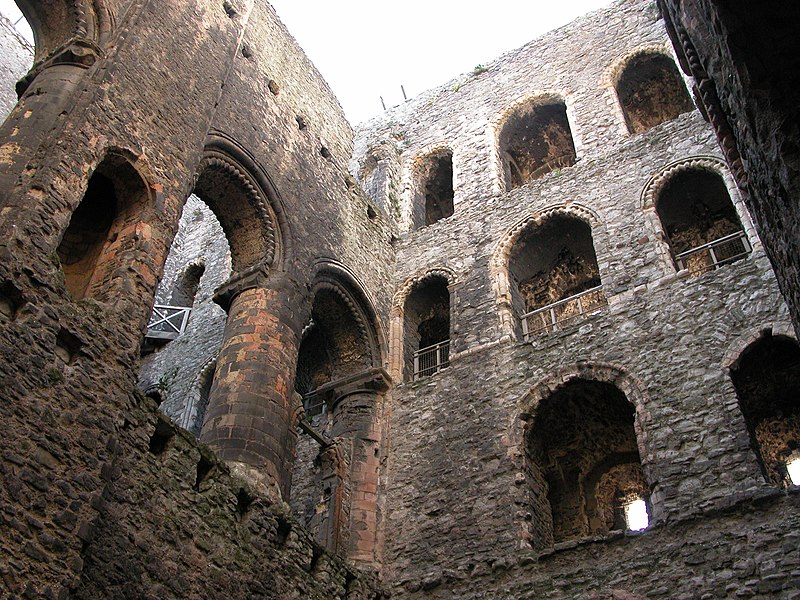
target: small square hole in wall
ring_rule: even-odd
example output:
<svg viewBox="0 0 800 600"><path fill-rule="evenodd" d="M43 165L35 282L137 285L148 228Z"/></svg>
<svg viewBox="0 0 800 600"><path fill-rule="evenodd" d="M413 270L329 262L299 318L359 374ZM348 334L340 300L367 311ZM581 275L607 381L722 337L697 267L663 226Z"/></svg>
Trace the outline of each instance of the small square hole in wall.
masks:
<svg viewBox="0 0 800 600"><path fill-rule="evenodd" d="M9 282L5 282L0 287L0 323L13 321L16 317L19 308L24 304L24 300L21 291Z"/></svg>
<svg viewBox="0 0 800 600"><path fill-rule="evenodd" d="M649 518L646 501L642 497L626 504L624 508L627 529L631 531L640 531L646 529L649 525Z"/></svg>
<svg viewBox="0 0 800 600"><path fill-rule="evenodd" d="M800 485L800 451L794 451L788 458L786 464L786 469L790 484L796 486Z"/></svg>
<svg viewBox="0 0 800 600"><path fill-rule="evenodd" d="M73 365L77 357L83 344L74 334L63 328L61 328L57 336L55 354L62 362L68 365Z"/></svg>

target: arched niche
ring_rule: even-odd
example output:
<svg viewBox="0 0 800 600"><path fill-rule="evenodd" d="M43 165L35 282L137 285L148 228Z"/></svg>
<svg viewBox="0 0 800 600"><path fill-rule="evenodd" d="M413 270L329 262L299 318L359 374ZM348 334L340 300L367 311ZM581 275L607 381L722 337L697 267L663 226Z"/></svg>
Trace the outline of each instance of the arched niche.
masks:
<svg viewBox="0 0 800 600"><path fill-rule="evenodd" d="M111 18L105 0L15 0L15 2L29 24L33 32L35 48L35 64L45 61L70 43L78 42L85 46L103 44L111 30Z"/></svg>
<svg viewBox="0 0 800 600"><path fill-rule="evenodd" d="M628 129L630 133L641 133L664 122L671 120L683 113L691 111L694 107L675 63L669 56L656 52L642 52L631 56L618 75L614 86Z"/></svg>
<svg viewBox="0 0 800 600"><path fill-rule="evenodd" d="M576 161L576 152L565 103L558 98L547 97L534 99L519 105L506 117L499 134L498 143L507 191L516 188L542 177L552 171L574 165Z"/></svg>
<svg viewBox="0 0 800 600"><path fill-rule="evenodd" d="M319 399L312 395L316 390L331 382L375 366L376 350L367 330L367 325L352 297L341 287L330 282L319 282L315 287L310 321L304 329L299 354L294 389L305 398L307 414L312 415L322 409Z"/></svg>
<svg viewBox="0 0 800 600"><path fill-rule="evenodd" d="M109 153L105 159L98 165L89 179L83 198L72 214L56 251L63 271L65 288L74 300L93 298L103 301L111 301L129 279L136 276L136 264L146 257L145 241L142 225L151 208L152 195L148 184L130 160L123 153Z"/></svg>
<svg viewBox="0 0 800 600"><path fill-rule="evenodd" d="M198 197L209 207L218 220L229 243L233 272L241 274L262 264L270 265L281 258L280 234L269 188L265 189L254 172L226 151L213 146L208 147L198 169L198 175L193 192Z"/></svg>
<svg viewBox="0 0 800 600"><path fill-rule="evenodd" d="M701 274L747 256L752 250L725 183L720 173L701 164L694 166L688 164L674 170L663 179L653 197L656 212L670 248L677 269L687 269L694 274Z"/></svg>
<svg viewBox="0 0 800 600"><path fill-rule="evenodd" d="M403 323L402 328L404 373L407 381L416 380L433 375L449 365L451 331L450 310L450 293L447 279L443 274L433 273L415 282L406 295L403 305Z"/></svg>
<svg viewBox="0 0 800 600"><path fill-rule="evenodd" d="M767 332L747 346L730 368L730 375L735 388L740 408L745 419L752 447L766 481L776 486L800 485L800 479L794 481L790 476L789 469L793 461L800 459L800 374L800 345L791 337Z"/></svg>
<svg viewBox="0 0 800 600"><path fill-rule="evenodd" d="M547 391L525 417L524 452L526 459L526 476L530 487L533 518L531 529L534 545L540 547L592 535L604 534L615 529L641 528L629 520L629 506L636 502L649 503L649 488L642 468L637 437L635 409L622 390L612 382L579 377L573 377Z"/></svg>
<svg viewBox="0 0 800 600"><path fill-rule="evenodd" d="M525 337L562 328L595 312L606 306L606 299L602 290L599 269L592 239L592 231L589 223L576 216L566 213L554 213L540 220L532 220L520 232L511 248L508 260L508 269L512 306L515 314L520 317L521 329L518 333Z"/></svg>
<svg viewBox="0 0 800 600"><path fill-rule="evenodd" d="M317 274L312 289L313 297L310 321L304 329L299 350L294 389L303 399L306 418L301 428L307 434L299 438L293 470L292 508L314 533L318 542L332 552L338 552L357 562L374 565L378 559L377 537L380 518L377 501L382 441L381 417L383 392L388 384L382 366L383 348L372 307L358 284L333 265L324 265Z"/></svg>

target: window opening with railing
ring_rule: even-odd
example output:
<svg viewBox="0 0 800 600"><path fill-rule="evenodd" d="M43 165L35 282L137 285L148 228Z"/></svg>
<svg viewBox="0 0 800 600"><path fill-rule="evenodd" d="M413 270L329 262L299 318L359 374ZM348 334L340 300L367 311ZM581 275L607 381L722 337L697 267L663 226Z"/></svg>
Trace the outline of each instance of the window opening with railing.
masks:
<svg viewBox="0 0 800 600"><path fill-rule="evenodd" d="M584 291L580 293L547 305L525 314L521 317L524 340L529 340L532 335L539 333L552 333L603 310L609 305L601 285Z"/></svg>
<svg viewBox="0 0 800 600"><path fill-rule="evenodd" d="M685 269L694 274L701 274L716 269L746 256L751 252L752 248L744 231L740 231L725 236L682 253L676 255L675 260L680 271Z"/></svg>
<svg viewBox="0 0 800 600"><path fill-rule="evenodd" d="M414 352L413 363L414 370L413 377L415 381L434 374L443 369L449 366L450 344L450 340L446 340Z"/></svg>
<svg viewBox="0 0 800 600"><path fill-rule="evenodd" d="M148 325L146 337L151 339L168 340L175 340L180 334L184 332L191 312L191 307L185 307L161 305L155 305Z"/></svg>
<svg viewBox="0 0 800 600"><path fill-rule="evenodd" d="M675 265L678 270L688 270L691 275L699 275L713 270L747 256L752 250L724 181L719 173L701 168L693 168L680 171L671 177L661 190L656 200L656 211L669 241Z"/></svg>

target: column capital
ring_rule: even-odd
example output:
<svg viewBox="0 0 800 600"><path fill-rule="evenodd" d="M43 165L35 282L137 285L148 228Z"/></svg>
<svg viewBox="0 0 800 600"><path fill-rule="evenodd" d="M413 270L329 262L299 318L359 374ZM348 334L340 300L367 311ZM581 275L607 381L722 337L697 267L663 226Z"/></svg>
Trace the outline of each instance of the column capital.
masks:
<svg viewBox="0 0 800 600"><path fill-rule="evenodd" d="M101 48L93 41L86 38L76 37L71 39L54 52L36 64L32 68L16 85L16 90L18 97L22 96L37 76L47 68L58 65L69 65L84 69L92 67L104 54Z"/></svg>
<svg viewBox="0 0 800 600"><path fill-rule="evenodd" d="M392 378L386 370L380 367L374 367L336 380L321 386L315 390L315 394L325 398L331 408L332 408L347 396L358 393L379 393L388 390L392 382Z"/></svg>
<svg viewBox="0 0 800 600"><path fill-rule="evenodd" d="M250 289L259 288L267 288L270 277L270 266L263 262L244 271L235 273L225 282L216 289L212 300L228 312L235 298L241 293Z"/></svg>

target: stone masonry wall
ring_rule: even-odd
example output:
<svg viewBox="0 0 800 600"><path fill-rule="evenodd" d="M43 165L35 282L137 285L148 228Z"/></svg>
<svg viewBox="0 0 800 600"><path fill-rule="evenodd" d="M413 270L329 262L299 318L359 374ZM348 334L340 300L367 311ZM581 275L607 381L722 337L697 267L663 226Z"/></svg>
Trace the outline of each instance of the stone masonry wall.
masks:
<svg viewBox="0 0 800 600"><path fill-rule="evenodd" d="M17 103L17 95L15 89L16 82L22 78L32 66L33 58L33 50L26 40L22 38L8 19L0 14L0 55L3 59L0 63L0 108L0 115L6 116Z"/></svg>
<svg viewBox="0 0 800 600"><path fill-rule="evenodd" d="M682 66L697 79L698 91L729 160L737 160L738 182L747 194L746 200L753 214L791 311L796 328L800 327L800 253L797 234L800 218L795 208L800 186L800 157L797 151L799 110L795 91L800 81L800 45L795 34L800 18L800 8L794 3L775 5L760 2L704 0L688 3L660 0L659 4L669 19L674 45L683 58Z"/></svg>
<svg viewBox="0 0 800 600"><path fill-rule="evenodd" d="M307 289L320 257L355 272L375 257L383 267L364 275L366 294L380 298L386 313L390 228L379 214L368 215L369 203L340 164L347 162L351 132L333 97L266 3L248 1L147 3L110 1L102 3L23 3L40 18L28 20L43 28L57 24L57 32L39 31L38 39L71 41L55 59L43 51L27 92L0 129L0 374L0 422L6 434L0 472L0 595L7 597L196 597L216 588L221 596L304 597L376 597L373 585L353 571L322 556L302 531L280 533L283 508L269 507L212 461L208 488L194 489L203 450L165 423L158 426L153 408L133 400L140 344L168 251L208 139L233 149L268 180L270 196L280 217L282 263L274 269L291 273L296 289ZM141 179L142 201L120 238L127 258L102 283L102 298L73 299L67 293L56 250L94 170L110 155ZM302 296L293 308L301 316L311 299ZM309 117L304 130L294 117L301 112ZM267 83L279 80L275 96Z"/></svg>
<svg viewBox="0 0 800 600"><path fill-rule="evenodd" d="M386 577L400 598L628 597L623 592L646 596L693 597L721 594L793 596L798 585L791 575L797 542L781 546L779 531L789 528L795 498L771 491L760 472L727 369L729 354L762 331L790 332L788 312L732 178L723 165L713 131L695 110L639 134L629 135L612 85L626 59L643 50L672 53L662 20L651 2L626 0L582 18L486 65L487 70L464 75L358 127L352 171L357 174L373 148L391 145L402 149L398 207L401 234L396 265L398 283L432 272L451 272L451 366L418 382L398 384L393 391L386 497ZM621 553L614 536L586 545L559 547L554 558L531 559L536 506L525 465L524 419L541 394L574 376L601 378L610 371L636 408L636 436L650 493L652 528L639 535L625 537ZM556 333L539 335L523 343L518 327L504 321L509 310L498 297L498 272L508 267L503 244L523 223L556 208L590 223L601 279L610 306L605 311ZM754 250L750 256L697 278L677 271L648 193L655 179L681 161L718 166ZM565 100L578 161L511 192L505 190L496 140L506 114L525 99L544 95ZM455 215L411 232L416 161L440 146L453 150ZM705 561L692 568L697 577L685 582L684 554L694 546L722 548L721 555L741 553L741 536L751 540L748 566L720 568ZM761 546L751 536L762 529L777 537ZM738 507L766 494L770 499L752 509ZM402 313L402 295L394 308Z"/></svg>

